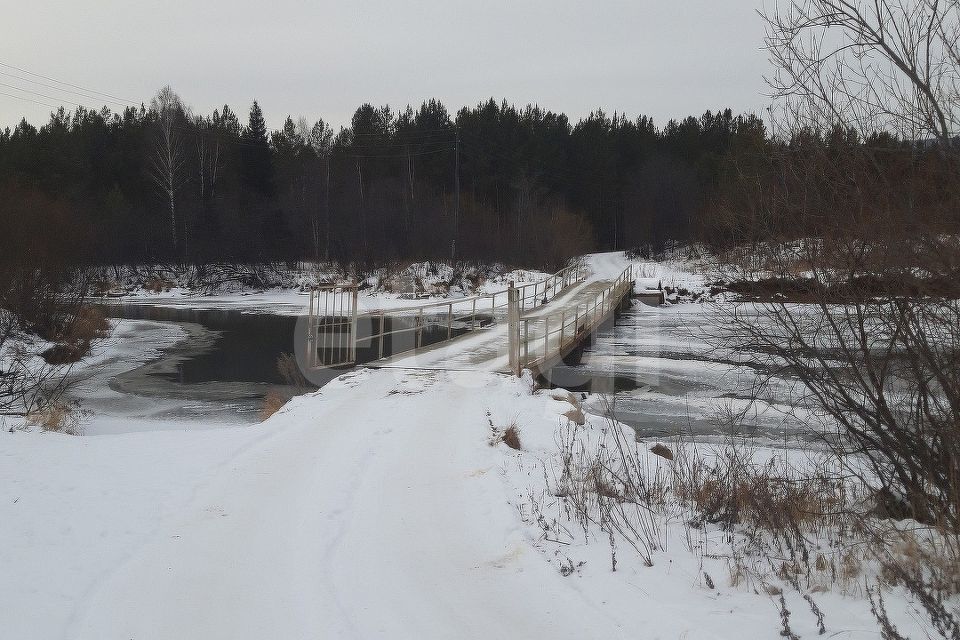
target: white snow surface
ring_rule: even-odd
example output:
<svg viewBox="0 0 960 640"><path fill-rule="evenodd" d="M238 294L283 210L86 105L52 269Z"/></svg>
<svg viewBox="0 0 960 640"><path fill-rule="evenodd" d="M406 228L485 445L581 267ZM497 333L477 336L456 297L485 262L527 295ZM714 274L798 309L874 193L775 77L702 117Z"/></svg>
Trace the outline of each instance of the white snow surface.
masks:
<svg viewBox="0 0 960 640"><path fill-rule="evenodd" d="M693 552L682 518L663 523L665 544L648 568L623 544L619 550L617 572L611 571L609 546L595 532L571 542L552 542L530 519L531 495L551 509L546 477L558 454L558 434L568 422L559 415L571 407L554 392L533 391L529 380L486 372L383 370L350 371L315 393L295 398L269 420L256 425L199 429L145 410L127 424L95 419L84 437L41 432L0 432L0 637L21 640L75 639L208 640L350 638L551 638L625 638L752 639L779 637L779 599L728 583L726 559ZM831 638L879 638L865 598L829 591L814 594ZM103 370L153 357L150 346L134 342L138 331L156 331L159 344L174 342L180 335L150 324L121 323L114 341L97 356ZM784 585L793 630L804 638L817 636L815 621L799 594ZM616 277L628 262L621 253L588 256L593 278ZM916 633L916 624L895 592L885 599L900 630ZM518 425L522 452L491 441L491 430ZM674 278L695 284L696 276L673 266L648 277ZM722 549L723 532L703 532L717 541L711 550ZM586 429L603 429L604 421L589 415ZM561 575L560 566L569 560L577 567L571 575ZM704 586L704 571L714 577L715 588ZM99 393L92 378L87 394Z"/></svg>
<svg viewBox="0 0 960 640"><path fill-rule="evenodd" d="M524 517L530 492L545 490L542 463L556 455L555 437L566 405L545 392L531 393L528 382L494 374L365 370L344 375L315 394L298 397L265 423L245 428L82 437L6 432L0 435L0 561L5 579L0 585L0 625L6 638L70 639L449 638L766 638L777 632L779 617L774 598L724 584L725 561L691 554L683 540L682 527L670 529L666 550L647 568L624 547L617 571L612 573L604 540L567 546L549 543ZM864 600L825 593L816 598L831 628L850 638L877 638ZM489 444L493 426L519 425L524 451ZM793 627L803 638L815 633L813 617L794 614ZM560 575L559 561L586 562L571 576ZM718 576L715 589L703 587L702 571ZM805 606L797 594L790 594L791 607Z"/></svg>

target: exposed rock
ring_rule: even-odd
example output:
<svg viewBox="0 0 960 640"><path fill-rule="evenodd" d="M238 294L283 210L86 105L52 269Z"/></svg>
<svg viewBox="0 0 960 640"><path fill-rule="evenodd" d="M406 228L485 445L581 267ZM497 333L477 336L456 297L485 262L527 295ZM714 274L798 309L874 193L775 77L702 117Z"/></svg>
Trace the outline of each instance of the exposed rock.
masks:
<svg viewBox="0 0 960 640"><path fill-rule="evenodd" d="M674 455L671 449L665 445L658 443L649 449L654 454L669 460L674 460Z"/></svg>

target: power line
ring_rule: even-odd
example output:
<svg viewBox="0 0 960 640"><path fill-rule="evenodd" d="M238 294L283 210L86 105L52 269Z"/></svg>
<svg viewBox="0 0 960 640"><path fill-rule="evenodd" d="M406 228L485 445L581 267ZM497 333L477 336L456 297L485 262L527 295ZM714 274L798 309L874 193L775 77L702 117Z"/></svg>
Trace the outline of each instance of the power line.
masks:
<svg viewBox="0 0 960 640"><path fill-rule="evenodd" d="M6 76L22 82L27 82L32 84L62 92L73 94L90 100L101 100L103 99L97 96L70 90L64 88L15 75L7 72L0 71L0 75Z"/></svg>
<svg viewBox="0 0 960 640"><path fill-rule="evenodd" d="M93 94L98 94L118 101L123 104L137 106L137 102L124 99L108 93L86 88L82 86L63 81L41 74L4 62L0 59L0 66L12 69L26 74L44 79L55 83L60 84L87 92Z"/></svg>
<svg viewBox="0 0 960 640"><path fill-rule="evenodd" d="M32 94L40 97L52 100L65 100L59 96L53 96L28 89L18 86L2 82L0 82L0 86L10 88L19 91Z"/></svg>
<svg viewBox="0 0 960 640"><path fill-rule="evenodd" d="M23 96L19 96L7 93L0 92L0 96L1 95L25 101L40 105L49 107L54 109L58 109L62 105L54 105L47 103L31 99Z"/></svg>
<svg viewBox="0 0 960 640"><path fill-rule="evenodd" d="M383 145L364 144L352 145L347 148L360 153L342 153L337 155L354 159L384 159L425 156L455 150L456 141L450 138L451 134L456 135L456 129L452 126L415 131L418 139L404 140L394 138L407 132L391 132L387 133L371 132L351 133L356 138L365 138L380 137L385 138ZM55 93L68 93L92 100L103 100L97 95L112 98L104 102L124 107L138 107L137 103L119 98L109 93L95 90L60 80L0 61L0 65L23 73L77 89L86 93L74 91L0 71L2 75L24 82L35 84L50 89ZM1 94L11 97L56 109L72 102L61 95L52 95L9 83L0 82L1 86L49 100L64 101L60 106L25 97L6 93ZM255 148L260 145L246 142L241 139L221 138L222 142L237 146ZM172 128L183 133L197 133L192 128L175 123ZM416 150L410 150L410 145L416 145Z"/></svg>

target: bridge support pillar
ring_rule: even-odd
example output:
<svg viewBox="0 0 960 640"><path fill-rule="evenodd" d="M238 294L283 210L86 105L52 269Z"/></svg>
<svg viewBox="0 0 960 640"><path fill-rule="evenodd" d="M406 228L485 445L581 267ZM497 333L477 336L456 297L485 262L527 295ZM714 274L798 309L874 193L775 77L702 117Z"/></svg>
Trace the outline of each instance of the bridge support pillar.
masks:
<svg viewBox="0 0 960 640"><path fill-rule="evenodd" d="M511 280L507 291L508 299L508 335L509 363L511 372L515 375L519 377L521 372L520 357L520 316L518 292Z"/></svg>

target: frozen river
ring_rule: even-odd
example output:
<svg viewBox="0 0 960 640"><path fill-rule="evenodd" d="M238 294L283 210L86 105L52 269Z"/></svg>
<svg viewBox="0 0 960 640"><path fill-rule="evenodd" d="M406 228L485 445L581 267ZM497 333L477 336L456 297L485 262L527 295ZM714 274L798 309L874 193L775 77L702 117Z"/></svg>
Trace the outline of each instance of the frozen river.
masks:
<svg viewBox="0 0 960 640"><path fill-rule="evenodd" d="M810 439L814 434L796 419L790 399L791 382L774 378L770 387L774 395L766 401L751 402L751 395L759 379L760 367L748 358L738 364L731 361L730 354L712 347L710 337L716 334L719 318L713 305L687 304L658 307L637 304L618 318L615 325L599 332L592 346L586 350L580 366L555 368L550 381L558 385L592 392L586 405L601 415L609 405L618 419L633 426L641 436L673 436L683 434L700 437L755 436L771 440ZM739 417L732 428L731 416Z"/></svg>
<svg viewBox="0 0 960 640"><path fill-rule="evenodd" d="M293 394L275 368L278 355L294 351L295 316L131 305L112 311L122 316L113 335L98 351L95 362L73 393L89 413L90 433L162 428L197 428L256 423L267 390L276 387ZM798 436L807 440L811 434L790 417L790 404L750 403L748 393L758 376L755 368L730 363L706 342L718 323L712 306L687 304L659 307L637 304L618 318L615 325L599 332L578 366L554 368L549 381L559 386L591 392L585 405L598 415L612 407L618 419L633 426L642 437L690 435L700 438L743 434L781 442ZM741 416L737 429L730 429L730 415ZM343 371L329 370L329 380Z"/></svg>

